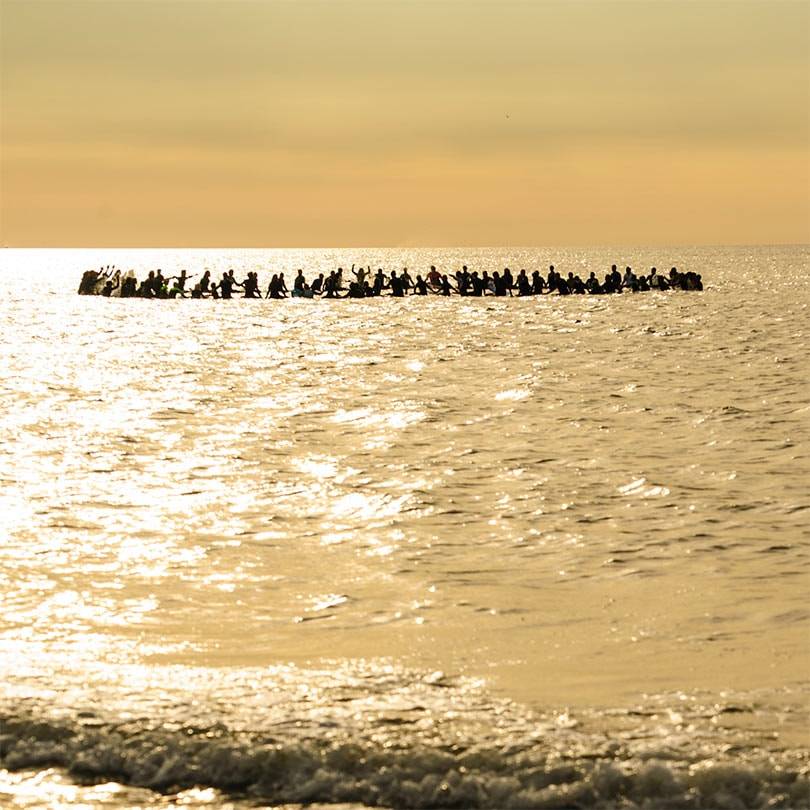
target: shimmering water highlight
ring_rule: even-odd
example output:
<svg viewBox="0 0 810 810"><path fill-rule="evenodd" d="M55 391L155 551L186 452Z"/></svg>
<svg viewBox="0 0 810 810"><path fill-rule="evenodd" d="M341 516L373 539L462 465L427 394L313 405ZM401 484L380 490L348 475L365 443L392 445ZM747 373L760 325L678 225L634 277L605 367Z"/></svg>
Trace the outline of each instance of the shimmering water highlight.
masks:
<svg viewBox="0 0 810 810"><path fill-rule="evenodd" d="M810 400L807 329L810 281L807 248L637 250L3 252L3 281L25 272L35 285L6 284L2 352L3 439L0 455L4 763L6 794L47 807L63 776L43 777L47 767L68 768L73 780L110 782L169 792L210 789L267 802L340 801L398 806L589 806L730 807L807 805L808 552ZM553 262L560 271L674 264L703 274L706 292L514 300L156 301L79 298L74 292L83 268L98 264L177 270L317 272L354 261L387 267L543 268ZM122 789L103 799L117 807L161 800Z"/></svg>

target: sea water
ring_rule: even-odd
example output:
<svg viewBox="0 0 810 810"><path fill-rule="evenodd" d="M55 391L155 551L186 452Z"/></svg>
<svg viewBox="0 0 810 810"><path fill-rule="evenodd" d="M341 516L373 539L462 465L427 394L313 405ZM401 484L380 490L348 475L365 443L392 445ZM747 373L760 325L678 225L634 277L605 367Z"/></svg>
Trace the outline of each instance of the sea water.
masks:
<svg viewBox="0 0 810 810"><path fill-rule="evenodd" d="M742 808L810 806L808 718L810 498L810 248L744 248L4 251L0 255L0 674L0 805L31 808L322 805L418 807ZM441 297L361 300L142 300L76 296L83 270L109 264L138 272L258 271L264 289L272 272L317 274L354 263L392 270L529 270L604 274L611 264L701 272L706 291L513 299Z"/></svg>

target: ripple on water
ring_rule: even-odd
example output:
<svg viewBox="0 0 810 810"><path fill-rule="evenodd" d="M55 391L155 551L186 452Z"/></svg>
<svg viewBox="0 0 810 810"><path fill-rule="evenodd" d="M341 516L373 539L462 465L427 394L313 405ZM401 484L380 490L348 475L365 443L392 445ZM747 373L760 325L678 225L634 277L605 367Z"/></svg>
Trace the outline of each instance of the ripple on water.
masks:
<svg viewBox="0 0 810 810"><path fill-rule="evenodd" d="M204 788L233 789L221 781L230 768L259 798L277 801L387 801L397 805L580 804L611 800L685 807L697 795L706 806L802 805L798 743L766 738L781 722L774 713L726 737L717 727L734 713L701 714L671 697L649 715L627 714L628 695L766 687L775 690L806 678L808 429L805 322L809 300L806 251L678 250L672 261L705 272L707 294L497 301L249 302L161 302L84 300L73 295L80 257L66 253L61 268L32 267L50 294L39 307L13 297L0 319L7 341L0 345L3 442L0 448L0 579L3 650L26 666L43 654L54 665L22 686L49 681L50 695L11 710L24 735L39 725L62 740L14 741L15 767L52 763L94 779L116 779L127 766L119 713L133 712L136 752L126 779L171 790L204 773ZM201 688L198 705L219 748L196 732L183 736L182 698L171 695L160 722L179 724L171 732L145 723L153 708L98 686L108 705L91 746L68 702L100 663L145 667L144 701L157 700L173 677ZM489 678L492 689L539 708L538 718L467 688L410 686L421 678L371 668L350 695L327 686L305 666L381 658L420 672L438 670ZM160 253L161 266L322 267L354 260L345 253L185 253ZM483 269L508 260L497 251L368 253L373 265L461 264ZM267 701L274 694L290 704L276 726L237 729L243 706L256 708L250 678ZM245 682L223 702L202 684L225 663ZM619 260L600 252L552 251L560 270ZM272 691L260 668L298 662L299 683ZM290 780L268 788L264 756L290 763ZM380 722L359 697L393 683ZM322 687L312 725L296 690L314 682ZM361 752L328 734L320 748L313 732L343 727L360 740ZM516 251L526 268L548 265L550 251ZM461 733L472 754L455 751L452 711L465 718ZM766 291L745 282L765 269L772 281ZM505 746L495 753L474 747L492 734ZM619 706L617 715L578 712L584 706ZM125 261L145 268L157 254L130 254ZM634 251L627 263L655 263L653 253ZM424 708L396 714L392 706L411 699ZM398 777L372 776L363 757ZM349 720L335 709L344 703L364 720ZM456 697L445 705L435 696L443 689Z"/></svg>

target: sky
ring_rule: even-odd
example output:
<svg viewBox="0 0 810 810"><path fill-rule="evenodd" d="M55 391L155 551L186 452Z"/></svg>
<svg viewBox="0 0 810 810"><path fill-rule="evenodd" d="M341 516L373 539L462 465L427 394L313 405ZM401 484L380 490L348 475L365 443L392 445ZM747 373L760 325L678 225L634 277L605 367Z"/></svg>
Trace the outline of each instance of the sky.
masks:
<svg viewBox="0 0 810 810"><path fill-rule="evenodd" d="M799 0L294 0L0 0L0 244L10 246L344 247L359 246L775 244L810 242L810 2Z"/></svg>

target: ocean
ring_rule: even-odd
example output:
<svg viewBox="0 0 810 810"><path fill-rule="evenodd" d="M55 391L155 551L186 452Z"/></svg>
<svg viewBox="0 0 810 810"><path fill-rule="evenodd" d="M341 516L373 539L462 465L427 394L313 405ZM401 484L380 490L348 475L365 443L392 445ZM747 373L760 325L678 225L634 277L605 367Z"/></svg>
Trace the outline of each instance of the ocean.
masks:
<svg viewBox="0 0 810 810"><path fill-rule="evenodd" d="M521 808L810 808L810 247L754 247L275 250L4 250L0 253L0 386L0 806L32 808L272 807ZM110 264L138 272L258 271L263 290L272 272L315 274L354 263L414 272L504 268L603 274L613 265L701 272L705 291L566 297L256 301L106 299L76 295L83 270Z"/></svg>

